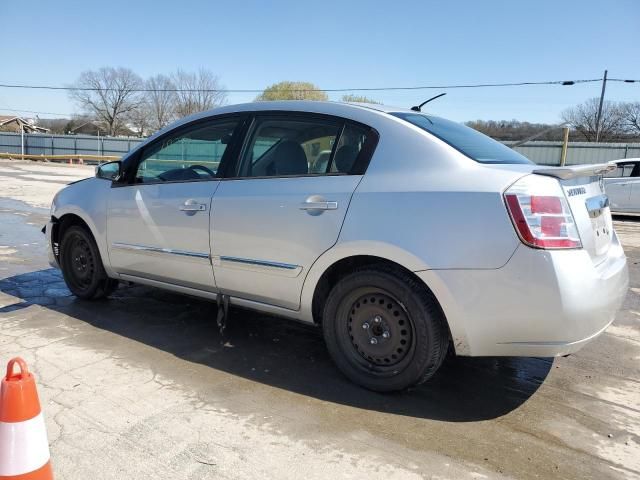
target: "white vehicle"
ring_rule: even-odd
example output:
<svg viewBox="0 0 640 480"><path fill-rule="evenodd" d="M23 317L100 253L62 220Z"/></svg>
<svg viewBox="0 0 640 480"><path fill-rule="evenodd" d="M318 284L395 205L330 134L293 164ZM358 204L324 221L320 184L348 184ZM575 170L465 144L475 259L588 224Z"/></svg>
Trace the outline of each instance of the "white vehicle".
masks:
<svg viewBox="0 0 640 480"><path fill-rule="evenodd" d="M605 191L609 199L611 211L615 213L631 213L636 214L640 213L640 158L630 158L615 161L616 168L606 174L604 178Z"/></svg>
<svg viewBox="0 0 640 480"><path fill-rule="evenodd" d="M463 125L411 110L321 102L263 102L224 107L187 118L154 135L120 161L99 166L96 177L67 186L55 197L46 231L52 265L60 266L70 290L80 298L93 299L109 295L121 280L154 286L275 314L322 327L327 346L337 366L354 382L377 391L400 390L430 378L440 366L449 347L458 355L558 356L574 352L608 328L624 298L628 283L626 259L613 228L608 204L599 180L612 167L606 164L556 168L541 168L507 147Z"/></svg>

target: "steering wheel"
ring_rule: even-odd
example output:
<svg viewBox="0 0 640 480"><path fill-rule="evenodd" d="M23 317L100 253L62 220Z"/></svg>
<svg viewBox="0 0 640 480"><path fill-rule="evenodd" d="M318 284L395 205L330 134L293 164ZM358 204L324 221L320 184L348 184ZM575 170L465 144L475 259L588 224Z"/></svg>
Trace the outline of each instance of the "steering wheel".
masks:
<svg viewBox="0 0 640 480"><path fill-rule="evenodd" d="M198 170L204 171L207 174L212 177L216 177L216 173L204 166L200 165L192 165L188 167L188 168L195 171Z"/></svg>

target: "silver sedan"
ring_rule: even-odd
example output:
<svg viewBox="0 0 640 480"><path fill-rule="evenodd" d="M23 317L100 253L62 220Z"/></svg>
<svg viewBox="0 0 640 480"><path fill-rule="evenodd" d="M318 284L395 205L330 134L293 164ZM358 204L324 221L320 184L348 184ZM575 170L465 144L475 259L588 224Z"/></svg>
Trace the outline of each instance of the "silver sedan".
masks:
<svg viewBox="0 0 640 480"><path fill-rule="evenodd" d="M616 168L607 173L604 178L605 191L609 199L612 212L617 213L625 213L640 214L640 158L628 158L615 161Z"/></svg>
<svg viewBox="0 0 640 480"><path fill-rule="evenodd" d="M46 229L51 263L60 267L71 291L83 300L108 296L122 280L219 301L218 325L225 326L228 304L253 309L320 326L330 353L339 369L354 382L377 392L402 389L427 380L438 370L448 351L465 356L507 355L552 356L572 353L604 331L613 320L628 287L627 261L612 226L608 201L599 179L613 168L608 164L542 169L509 148L463 125L413 110L323 102L264 102L219 108L187 118L155 134L121 160L99 166L96 177L67 186L55 197Z"/></svg>

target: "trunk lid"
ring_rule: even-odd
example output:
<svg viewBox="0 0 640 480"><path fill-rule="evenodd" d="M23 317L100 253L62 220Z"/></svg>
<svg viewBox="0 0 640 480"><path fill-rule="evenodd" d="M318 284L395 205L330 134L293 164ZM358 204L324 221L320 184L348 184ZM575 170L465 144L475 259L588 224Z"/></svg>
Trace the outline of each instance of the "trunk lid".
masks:
<svg viewBox="0 0 640 480"><path fill-rule="evenodd" d="M558 179L563 189L573 215L581 240L583 247L589 254L594 264L602 262L607 256L613 238L613 228L609 202L604 190L603 175L616 167L614 163L606 163L591 165L581 165L565 167L550 167L533 169L532 173L540 175L551 176Z"/></svg>

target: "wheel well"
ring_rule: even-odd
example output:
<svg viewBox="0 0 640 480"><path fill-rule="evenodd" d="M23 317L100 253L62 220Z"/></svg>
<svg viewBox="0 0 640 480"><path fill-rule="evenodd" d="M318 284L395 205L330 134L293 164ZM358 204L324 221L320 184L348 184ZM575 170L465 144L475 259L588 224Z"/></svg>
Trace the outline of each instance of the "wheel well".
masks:
<svg viewBox="0 0 640 480"><path fill-rule="evenodd" d="M56 259L59 261L60 249L60 243L65 231L72 226L80 226L84 228L92 235L90 228L82 218L74 214L66 214L58 219L52 216L52 223L51 242Z"/></svg>
<svg viewBox="0 0 640 480"><path fill-rule="evenodd" d="M420 285L424 285L425 290L439 303L435 296L424 282L414 273L401 265L397 263L381 257L361 255L344 258L340 260L329 267L323 274L317 284L314 293L312 303L312 311L314 323L319 324L321 323L325 303L331 289L340 279L357 269L363 267L370 267L374 268L379 267L400 271L415 278Z"/></svg>

